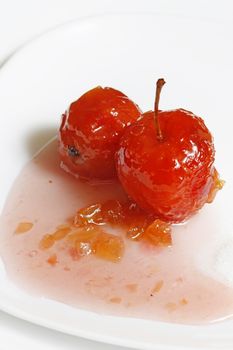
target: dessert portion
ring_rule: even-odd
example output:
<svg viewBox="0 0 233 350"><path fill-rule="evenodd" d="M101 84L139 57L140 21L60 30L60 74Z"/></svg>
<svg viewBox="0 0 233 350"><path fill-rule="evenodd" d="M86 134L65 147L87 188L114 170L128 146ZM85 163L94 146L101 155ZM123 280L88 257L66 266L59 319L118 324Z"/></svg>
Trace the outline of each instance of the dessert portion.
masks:
<svg viewBox="0 0 233 350"><path fill-rule="evenodd" d="M215 150L212 135L201 118L186 110L180 109L169 111L159 111L158 107L160 91L165 82L161 78L157 83L157 91L154 111L145 112L138 121L125 130L120 142L116 156L116 161L118 176L126 192L140 207L166 221L173 223L179 223L186 220L200 209L207 202L213 199L216 189L221 188L223 183L219 179L218 174L214 166Z"/></svg>
<svg viewBox="0 0 233 350"><path fill-rule="evenodd" d="M89 179L98 179L103 180L110 179L116 176L116 171L114 161L114 155L124 128L130 125L137 120L141 113L139 107L121 92L112 88L108 87L103 88L99 86L83 94L78 100L72 103L62 117L62 121L59 132L59 149L62 161L62 168L80 178Z"/></svg>
<svg viewBox="0 0 233 350"><path fill-rule="evenodd" d="M128 197L127 202L121 202L113 198L104 203L98 202L78 210L69 228L55 230L55 234L43 236L42 245L48 248L57 241L65 238L70 247L70 254L77 257L93 254L101 258L115 262L122 258L124 251L124 241L108 232L108 225L125 231L125 237L135 241L139 241L155 246L168 246L172 244L170 224L183 222L199 210L205 203L213 201L215 194L223 185L214 166L215 152L212 135L201 118L186 110L180 109L169 111L159 111L159 101L162 88L165 83L164 79L159 79L157 83L154 110L142 114L137 105L120 92L111 88L97 87L82 95L77 101L73 102L62 118L62 122L59 132L59 149L62 167L80 179L98 180L111 180L116 174Z"/></svg>
<svg viewBox="0 0 233 350"><path fill-rule="evenodd" d="M10 278L23 288L36 295L51 298L76 307L107 314L184 323L203 323L228 317L233 313L233 298L232 289L204 270L196 256L202 246L206 260L211 261L215 250L214 243L219 234L217 209L213 207L214 212L203 211L200 215L193 216L205 203L212 202L217 192L224 184L214 166L215 151L212 136L201 118L186 110L159 111L159 99L164 80L158 79L154 110L142 114L138 106L122 93L111 88L94 88L72 103L63 116L59 132L59 140L54 140L37 155L22 171L15 183L7 201L0 222L0 252Z"/></svg>

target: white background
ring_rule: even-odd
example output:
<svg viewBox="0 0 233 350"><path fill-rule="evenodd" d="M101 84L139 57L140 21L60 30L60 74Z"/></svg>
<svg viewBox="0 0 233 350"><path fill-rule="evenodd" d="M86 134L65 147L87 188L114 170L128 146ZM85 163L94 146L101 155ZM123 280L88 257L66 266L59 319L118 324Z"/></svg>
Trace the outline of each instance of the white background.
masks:
<svg viewBox="0 0 233 350"><path fill-rule="evenodd" d="M233 2L230 0L223 0L219 1L215 0L162 0L37 0L0 0L0 65L18 48L41 33L53 27L65 22L73 20L80 17L105 13L120 12L152 12L164 14L179 15L194 17L211 18L217 20L222 20L233 21ZM82 350L86 349L107 350L116 350L120 347L100 344L80 339L53 331L19 320L0 311L0 350L10 349L57 350Z"/></svg>

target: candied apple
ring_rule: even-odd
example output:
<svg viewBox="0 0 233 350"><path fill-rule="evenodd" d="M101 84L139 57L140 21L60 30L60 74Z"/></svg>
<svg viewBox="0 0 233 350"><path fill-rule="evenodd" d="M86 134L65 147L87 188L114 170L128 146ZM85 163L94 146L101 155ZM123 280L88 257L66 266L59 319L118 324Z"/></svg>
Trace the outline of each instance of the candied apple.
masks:
<svg viewBox="0 0 233 350"><path fill-rule="evenodd" d="M127 194L143 209L163 220L172 223L183 222L200 209L205 203L210 201L210 193L222 186L216 184L220 180L216 180L216 171L214 167L215 152L212 135L201 118L186 110L180 109L169 111L158 111L160 91L164 83L164 79L159 79L157 83L157 90L155 104L155 110L143 114L142 118L126 129L120 141L116 157L116 164L119 178Z"/></svg>
<svg viewBox="0 0 233 350"><path fill-rule="evenodd" d="M109 87L103 88L99 86L83 94L77 101L73 102L63 116L60 128L59 135L60 146L59 147L63 168L78 177L88 179L99 179L104 180L116 177L116 171L114 161L114 155L124 128L128 126L133 122L137 120L141 113L139 107L125 95L121 92Z"/></svg>

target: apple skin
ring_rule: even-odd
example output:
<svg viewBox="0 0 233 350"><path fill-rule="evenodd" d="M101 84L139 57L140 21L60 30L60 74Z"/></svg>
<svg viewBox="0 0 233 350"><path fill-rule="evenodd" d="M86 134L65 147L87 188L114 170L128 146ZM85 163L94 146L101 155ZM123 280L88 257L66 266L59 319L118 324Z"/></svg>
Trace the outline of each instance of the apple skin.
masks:
<svg viewBox="0 0 233 350"><path fill-rule="evenodd" d="M110 87L103 88L99 86L87 92L71 104L68 109L63 115L61 125L59 131L59 150L62 168L80 179L91 180L108 180L116 177L116 172L114 160L114 156L121 136L125 127L136 121L141 116L141 111L138 106L123 93Z"/></svg>
<svg viewBox="0 0 233 350"><path fill-rule="evenodd" d="M179 223L186 220L195 213L207 202L210 191L214 185L214 175L216 171L213 165L214 162L215 152L212 135L201 118L186 110L182 109L167 111L158 111L158 118L162 134L162 141L156 135L156 129L154 117L154 112L150 111L143 114L141 119L136 122L125 130L115 156L116 167L119 179L129 197L135 201L141 208L165 221L172 223Z"/></svg>

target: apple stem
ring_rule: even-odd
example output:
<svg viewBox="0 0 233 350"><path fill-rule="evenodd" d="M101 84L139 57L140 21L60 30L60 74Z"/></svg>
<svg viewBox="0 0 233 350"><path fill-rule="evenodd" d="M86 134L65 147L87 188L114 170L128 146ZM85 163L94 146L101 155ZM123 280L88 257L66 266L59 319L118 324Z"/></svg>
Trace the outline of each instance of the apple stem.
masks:
<svg viewBox="0 0 233 350"><path fill-rule="evenodd" d="M157 138L160 142L161 141L163 140L163 136L161 130L159 122L158 114L159 108L158 110L159 106L160 95L163 85L165 84L165 80L162 78L157 80L156 88L156 92L154 108L154 120L157 133Z"/></svg>

